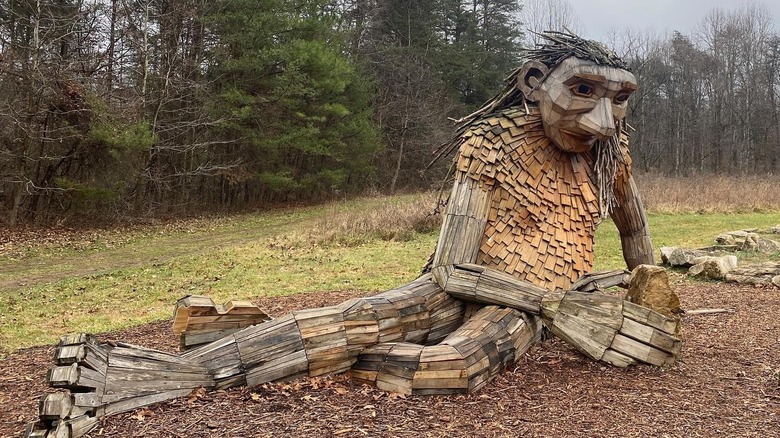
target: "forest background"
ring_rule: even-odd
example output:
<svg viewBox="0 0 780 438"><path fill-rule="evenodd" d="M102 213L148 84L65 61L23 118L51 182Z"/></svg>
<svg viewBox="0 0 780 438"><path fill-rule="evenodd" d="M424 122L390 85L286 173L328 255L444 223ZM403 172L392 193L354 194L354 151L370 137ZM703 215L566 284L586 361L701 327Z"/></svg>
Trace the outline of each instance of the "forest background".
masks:
<svg viewBox="0 0 780 438"><path fill-rule="evenodd" d="M566 0L0 0L0 224L16 225L64 223L182 215L263 208L285 202L313 202L372 191L393 192L429 188L440 183L448 160L423 173L433 150L452 134L452 119L467 114L496 92L537 37L529 30L578 29L577 19ZM780 36L766 8L755 2L730 11L713 9L691 34L660 35L641 30L616 32L609 43L627 60L642 86L630 103L628 118L632 128L632 153L637 171L676 176L707 175L776 175L780 168Z"/></svg>

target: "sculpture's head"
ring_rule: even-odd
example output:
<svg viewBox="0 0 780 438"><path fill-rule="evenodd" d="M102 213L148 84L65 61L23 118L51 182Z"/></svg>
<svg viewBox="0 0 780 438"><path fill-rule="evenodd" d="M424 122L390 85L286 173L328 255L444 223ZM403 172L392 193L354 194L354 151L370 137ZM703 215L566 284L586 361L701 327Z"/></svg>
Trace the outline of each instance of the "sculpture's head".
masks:
<svg viewBox="0 0 780 438"><path fill-rule="evenodd" d="M529 52L529 59L515 73L516 87L520 90L527 101L538 103L545 132L552 142L564 151L579 153L589 151L598 140L605 141L616 135L620 121L625 118L629 96L637 89L636 79L626 68L625 64L613 53L600 44L567 34L548 34L548 42Z"/></svg>
<svg viewBox="0 0 780 438"><path fill-rule="evenodd" d="M618 123L625 118L629 97L637 88L635 76L626 70L611 66L599 65L592 61L572 56L565 59L556 66L550 67L541 62L534 60L527 61L523 66L518 77L518 86L528 101L538 103L540 110L545 133L555 145L565 151L578 153L589 151L595 144L597 140L605 141L616 134Z"/></svg>

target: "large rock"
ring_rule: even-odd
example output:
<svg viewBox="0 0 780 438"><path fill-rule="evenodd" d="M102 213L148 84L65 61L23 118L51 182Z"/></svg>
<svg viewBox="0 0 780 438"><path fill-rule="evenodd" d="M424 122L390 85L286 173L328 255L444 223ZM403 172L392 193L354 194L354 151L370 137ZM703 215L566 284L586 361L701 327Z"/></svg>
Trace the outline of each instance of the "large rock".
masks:
<svg viewBox="0 0 780 438"><path fill-rule="evenodd" d="M652 309L669 317L678 318L681 311L679 298L670 285L667 271L662 267L650 265L640 265L634 269L631 275L626 299L639 305Z"/></svg>
<svg viewBox="0 0 780 438"><path fill-rule="evenodd" d="M747 251L756 251L764 253L770 253L780 251L780 242L765 238L756 233L757 229L746 229L744 230L733 231L718 235L715 239L718 244L725 246L736 246L736 250Z"/></svg>
<svg viewBox="0 0 780 438"><path fill-rule="evenodd" d="M674 247L661 247L660 249L662 261L663 263L673 267L689 267L695 265L694 260L697 258L709 255L708 252L699 250Z"/></svg>
<svg viewBox="0 0 780 438"><path fill-rule="evenodd" d="M754 245L756 250L762 253L772 253L780 251L780 242L755 235L755 238L751 240Z"/></svg>
<svg viewBox="0 0 780 438"><path fill-rule="evenodd" d="M743 242L749 234L753 234L757 232L757 229L751 228L723 233L715 237L716 242L723 245L731 245Z"/></svg>
<svg viewBox="0 0 780 438"><path fill-rule="evenodd" d="M727 281L744 284L763 285L773 285L780 288L780 262L767 262L759 264L748 265L733 269L726 276Z"/></svg>
<svg viewBox="0 0 780 438"><path fill-rule="evenodd" d="M696 258L694 261L694 265L690 267L688 273L693 276L701 278L721 280L725 278L728 273L733 269L737 267L737 257L732 255L716 257L707 256Z"/></svg>

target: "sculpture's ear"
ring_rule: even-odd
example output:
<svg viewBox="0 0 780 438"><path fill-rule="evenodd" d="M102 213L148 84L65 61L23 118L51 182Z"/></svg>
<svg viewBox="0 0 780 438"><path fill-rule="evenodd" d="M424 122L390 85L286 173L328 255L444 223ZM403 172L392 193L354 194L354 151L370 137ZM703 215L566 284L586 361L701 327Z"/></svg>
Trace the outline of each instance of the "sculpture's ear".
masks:
<svg viewBox="0 0 780 438"><path fill-rule="evenodd" d="M539 98L535 96L538 86L550 70L545 64L535 60L529 60L523 65L517 78L517 86L528 100L534 102L538 102Z"/></svg>

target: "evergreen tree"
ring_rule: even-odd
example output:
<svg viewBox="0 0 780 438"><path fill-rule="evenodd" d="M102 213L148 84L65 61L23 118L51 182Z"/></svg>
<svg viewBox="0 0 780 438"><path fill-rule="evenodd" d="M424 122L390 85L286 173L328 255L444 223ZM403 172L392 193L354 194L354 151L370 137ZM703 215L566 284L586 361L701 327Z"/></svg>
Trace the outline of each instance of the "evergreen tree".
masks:
<svg viewBox="0 0 780 438"><path fill-rule="evenodd" d="M519 64L521 52L521 43L523 35L518 18L521 7L517 0L442 0L441 5L443 37L448 44L443 52L441 70L449 86L458 93L460 101L469 109L474 109L489 98L503 86L503 79Z"/></svg>
<svg viewBox="0 0 780 438"><path fill-rule="evenodd" d="M231 190L247 195L247 190L259 191L265 199L307 198L360 186L357 182L366 180L370 173L369 160L378 146L371 120L368 84L341 51L342 41L333 30L333 17L322 11L325 1L257 0L225 0L218 13L211 17L218 43L214 49L215 67L211 73L216 83L218 95L211 109L228 121L222 125L222 134L236 143L224 152L241 158L241 167L225 176L232 183Z"/></svg>

